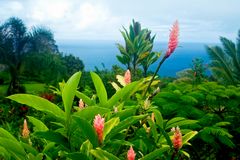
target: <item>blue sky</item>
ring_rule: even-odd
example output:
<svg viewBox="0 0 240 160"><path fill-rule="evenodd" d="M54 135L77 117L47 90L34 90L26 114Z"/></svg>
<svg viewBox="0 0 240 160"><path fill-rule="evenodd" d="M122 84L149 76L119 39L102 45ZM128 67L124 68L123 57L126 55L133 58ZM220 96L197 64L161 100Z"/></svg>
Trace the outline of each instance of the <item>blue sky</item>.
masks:
<svg viewBox="0 0 240 160"><path fill-rule="evenodd" d="M156 41L167 41L168 39L169 30L172 24L176 20L178 20L180 25L180 41L185 42L217 42L220 35L235 40L239 28L240 30L240 8L239 10L240 0L154 0L123 0L119 1L113 0L0 0L0 21L1 23L11 16L17 16L23 20L29 28L38 25L43 25L49 27L54 33L56 41L71 40L121 40L122 38L119 31L123 26L128 27L133 18L141 23L143 27L149 28L153 33L157 34Z"/></svg>

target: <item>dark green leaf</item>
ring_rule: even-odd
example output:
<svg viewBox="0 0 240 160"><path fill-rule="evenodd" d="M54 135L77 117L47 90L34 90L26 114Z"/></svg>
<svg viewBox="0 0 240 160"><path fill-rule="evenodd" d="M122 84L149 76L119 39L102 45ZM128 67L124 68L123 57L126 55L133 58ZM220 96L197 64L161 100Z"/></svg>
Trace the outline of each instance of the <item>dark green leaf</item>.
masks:
<svg viewBox="0 0 240 160"><path fill-rule="evenodd" d="M64 119L65 115L65 113L56 105L45 99L34 95L24 94L16 94L8 97L7 98L15 101L19 103L27 105L34 108L35 109L46 113L50 113L51 115L55 116L60 119Z"/></svg>
<svg viewBox="0 0 240 160"><path fill-rule="evenodd" d="M91 154L97 158L97 159L102 160L121 160L119 158L113 155L113 154L101 149L102 148L96 148L95 150L91 150Z"/></svg>
<svg viewBox="0 0 240 160"><path fill-rule="evenodd" d="M153 160L159 158L163 158L160 156L162 156L164 152L168 151L170 148L169 146L163 146L162 148L158 149L157 149L141 158L140 160Z"/></svg>
<svg viewBox="0 0 240 160"><path fill-rule="evenodd" d="M81 129L82 133L86 136L84 137L87 137L95 149L96 146L98 146L98 137L96 133L96 132L91 124L86 120L76 116L73 116L73 118L76 122L77 126Z"/></svg>
<svg viewBox="0 0 240 160"><path fill-rule="evenodd" d="M34 126L34 131L47 131L48 129L48 128L43 122L39 120L34 117L30 116L27 116L29 120Z"/></svg>
<svg viewBox="0 0 240 160"><path fill-rule="evenodd" d="M16 159L18 160L22 160L26 158L26 152L25 152L23 147L20 144L20 143L10 139L0 137L0 146L1 146L7 150L11 155L12 156Z"/></svg>
<svg viewBox="0 0 240 160"><path fill-rule="evenodd" d="M90 72L92 78L97 94L98 97L101 105L104 106L106 104L107 100L108 99L106 90L104 85L101 79L96 73L92 72Z"/></svg>
<svg viewBox="0 0 240 160"><path fill-rule="evenodd" d="M38 132L34 133L34 135L40 138L43 138L49 141L54 142L57 144L60 144L67 148L69 147L68 141L66 137L65 137L59 133L51 131L46 131L44 132Z"/></svg>
<svg viewBox="0 0 240 160"><path fill-rule="evenodd" d="M77 72L77 74L76 72L73 76L72 75L64 86L62 93L62 98L65 110L65 113L67 117L68 120L70 116L70 115L73 102L77 89L79 81L81 76L81 72Z"/></svg>
<svg viewBox="0 0 240 160"><path fill-rule="evenodd" d="M141 115L137 116L132 116L122 121L114 128L112 130L107 136L106 139L110 139L120 132L124 129L125 129L136 123L140 120L148 116L146 115Z"/></svg>

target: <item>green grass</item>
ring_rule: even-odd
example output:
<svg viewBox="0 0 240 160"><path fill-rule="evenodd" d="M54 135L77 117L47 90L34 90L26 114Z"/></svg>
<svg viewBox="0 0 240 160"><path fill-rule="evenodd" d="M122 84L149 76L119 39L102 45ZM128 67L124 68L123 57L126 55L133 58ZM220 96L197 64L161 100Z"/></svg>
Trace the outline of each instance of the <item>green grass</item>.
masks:
<svg viewBox="0 0 240 160"><path fill-rule="evenodd" d="M40 83L36 83L34 84L22 84L25 86L27 94L28 93L33 94L37 94L45 91L46 89L46 84Z"/></svg>
<svg viewBox="0 0 240 160"><path fill-rule="evenodd" d="M26 88L26 92L30 94L37 94L45 91L46 89L46 84L40 83L32 83L30 84L23 84L25 87ZM0 85L0 97L4 97L6 96L7 88L8 90L8 85Z"/></svg>
<svg viewBox="0 0 240 160"><path fill-rule="evenodd" d="M0 85L0 97L4 97L7 91L8 87L8 85Z"/></svg>

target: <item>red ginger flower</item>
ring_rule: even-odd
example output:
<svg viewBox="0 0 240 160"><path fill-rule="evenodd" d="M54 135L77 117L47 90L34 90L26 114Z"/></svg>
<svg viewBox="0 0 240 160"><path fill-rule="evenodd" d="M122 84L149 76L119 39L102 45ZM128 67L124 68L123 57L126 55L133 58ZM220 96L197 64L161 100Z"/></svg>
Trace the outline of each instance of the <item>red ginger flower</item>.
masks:
<svg viewBox="0 0 240 160"><path fill-rule="evenodd" d="M24 138L28 138L30 133L30 131L29 131L26 119L24 119L24 123L22 133L22 137Z"/></svg>
<svg viewBox="0 0 240 160"><path fill-rule="evenodd" d="M79 102L79 108L82 109L84 108L84 103L82 99L80 99Z"/></svg>
<svg viewBox="0 0 240 160"><path fill-rule="evenodd" d="M179 127L177 126L175 129L174 127L170 130L173 132L174 132L173 138L172 141L173 145L176 150L179 150L182 146L182 135Z"/></svg>
<svg viewBox="0 0 240 160"><path fill-rule="evenodd" d="M95 116L93 124L96 132L98 136L99 142L101 143L103 139L103 135L104 123L105 119L100 116L102 115L99 114Z"/></svg>
<svg viewBox="0 0 240 160"><path fill-rule="evenodd" d="M127 84L131 83L131 74L130 70L127 70L125 73L124 78L124 82Z"/></svg>
<svg viewBox="0 0 240 160"><path fill-rule="evenodd" d="M169 38L168 47L168 49L165 56L167 58L173 53L176 48L178 44L178 42L179 28L178 21L176 21L173 25Z"/></svg>
<svg viewBox="0 0 240 160"><path fill-rule="evenodd" d="M136 155L132 147L132 145L128 151L127 156L128 160L135 160L135 157Z"/></svg>

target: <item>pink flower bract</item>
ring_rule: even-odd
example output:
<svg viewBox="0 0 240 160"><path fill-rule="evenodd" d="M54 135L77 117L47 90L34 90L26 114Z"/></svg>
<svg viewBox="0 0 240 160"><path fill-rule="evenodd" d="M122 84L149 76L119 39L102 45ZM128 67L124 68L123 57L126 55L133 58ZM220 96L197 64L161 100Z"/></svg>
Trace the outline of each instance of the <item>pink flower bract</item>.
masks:
<svg viewBox="0 0 240 160"><path fill-rule="evenodd" d="M178 45L178 41L179 29L178 21L176 21L173 25L172 29L170 33L168 45L168 49L165 56L167 58L172 54Z"/></svg>
<svg viewBox="0 0 240 160"><path fill-rule="evenodd" d="M132 145L128 151L127 156L128 160L135 160L135 157L136 155L132 147Z"/></svg>
<svg viewBox="0 0 240 160"><path fill-rule="evenodd" d="M130 70L127 70L125 73L124 78L124 82L127 84L131 83L131 74Z"/></svg>
<svg viewBox="0 0 240 160"><path fill-rule="evenodd" d="M83 100L81 98L79 101L79 108L82 109L83 109L85 105L84 104Z"/></svg>
<svg viewBox="0 0 240 160"><path fill-rule="evenodd" d="M24 119L24 123L22 133L22 137L24 138L28 138L30 133L30 131L29 131L26 119Z"/></svg>
<svg viewBox="0 0 240 160"><path fill-rule="evenodd" d="M174 127L170 130L173 132L174 132L173 138L172 141L173 145L176 150L179 150L182 146L182 135L179 127L174 128Z"/></svg>
<svg viewBox="0 0 240 160"><path fill-rule="evenodd" d="M105 119L103 118L102 118L100 114L99 114L95 116L93 124L96 132L98 136L99 142L101 143L103 139L103 132Z"/></svg>

